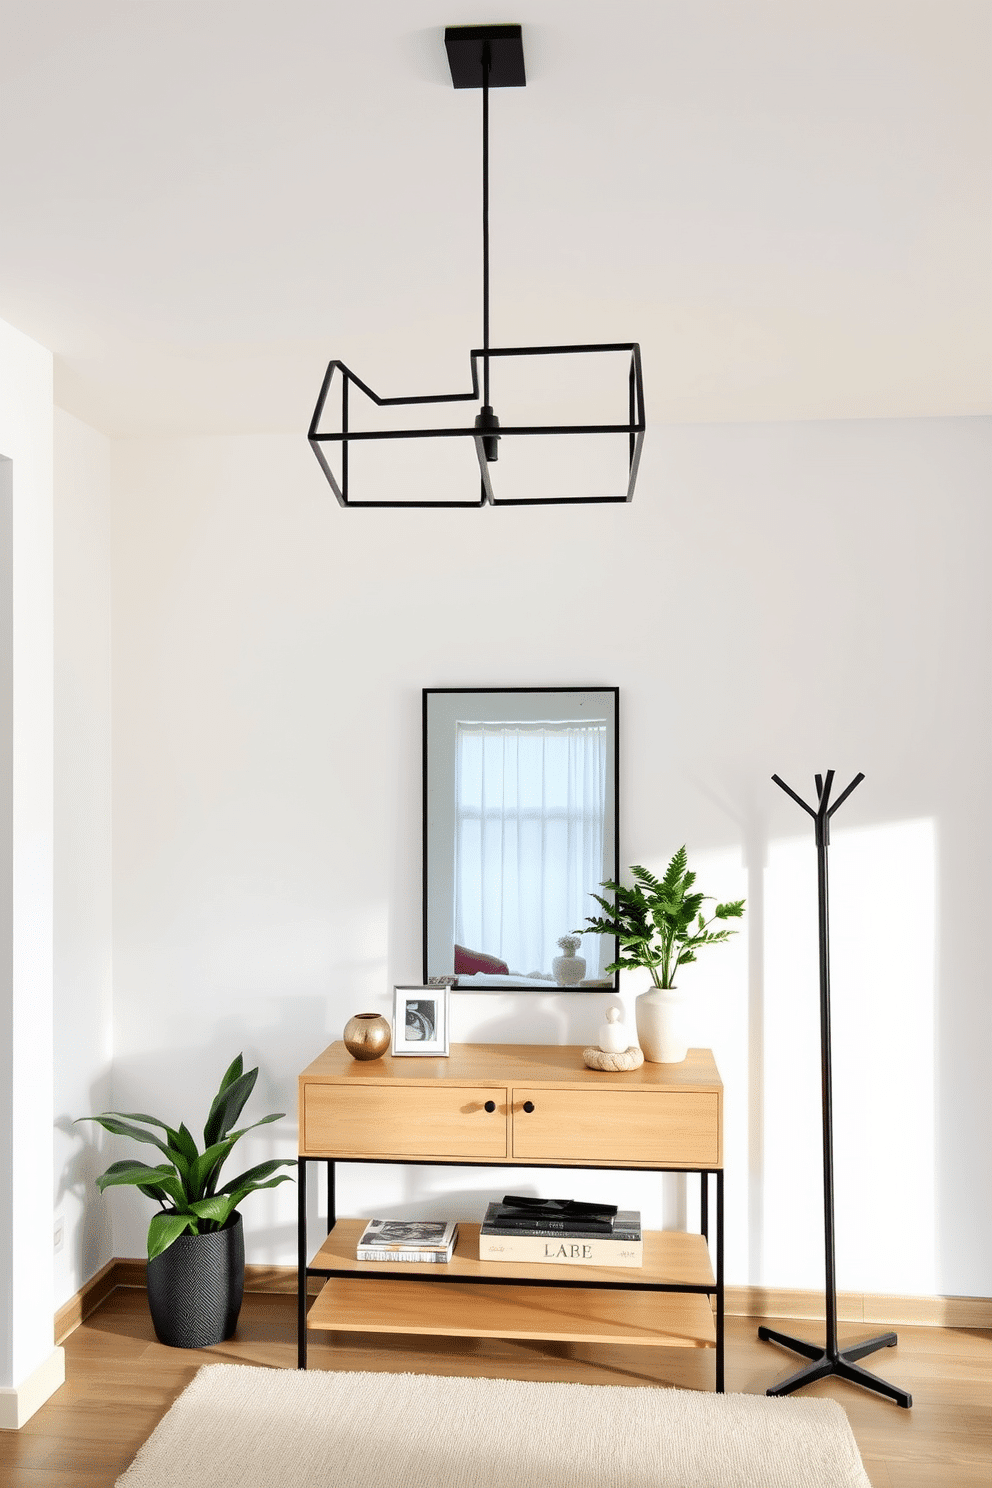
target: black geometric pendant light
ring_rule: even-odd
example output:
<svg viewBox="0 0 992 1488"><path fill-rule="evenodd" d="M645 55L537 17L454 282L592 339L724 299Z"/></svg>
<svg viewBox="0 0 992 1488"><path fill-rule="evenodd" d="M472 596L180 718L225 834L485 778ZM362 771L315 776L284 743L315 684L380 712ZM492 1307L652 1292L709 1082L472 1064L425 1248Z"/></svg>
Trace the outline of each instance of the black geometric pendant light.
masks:
<svg viewBox="0 0 992 1488"><path fill-rule="evenodd" d="M490 346L489 197L489 89L526 86L520 25L447 27L445 44L454 87L482 89L482 187L483 307L482 346L470 351L471 391L383 398L336 358L328 364L309 429L308 440L340 504L347 507L470 507L631 501L646 427L640 349L637 342L517 347ZM564 441L577 443L583 487L566 468ZM463 422L438 421L436 405L468 405Z"/></svg>

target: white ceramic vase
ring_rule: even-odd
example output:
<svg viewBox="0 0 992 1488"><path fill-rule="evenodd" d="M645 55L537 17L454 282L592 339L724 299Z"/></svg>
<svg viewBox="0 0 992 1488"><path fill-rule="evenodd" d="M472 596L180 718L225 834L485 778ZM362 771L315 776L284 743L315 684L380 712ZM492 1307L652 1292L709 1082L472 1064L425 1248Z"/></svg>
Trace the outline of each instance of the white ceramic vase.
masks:
<svg viewBox="0 0 992 1488"><path fill-rule="evenodd" d="M649 991L638 995L635 1002L635 1012L638 1040L646 1061L665 1064L681 1063L687 1055L688 1043L685 1034L684 998L676 988L662 989L653 986Z"/></svg>
<svg viewBox="0 0 992 1488"><path fill-rule="evenodd" d="M571 956L562 954L553 958L552 963L552 974L557 985L562 986L578 985L585 977L586 971L586 959L579 956Z"/></svg>

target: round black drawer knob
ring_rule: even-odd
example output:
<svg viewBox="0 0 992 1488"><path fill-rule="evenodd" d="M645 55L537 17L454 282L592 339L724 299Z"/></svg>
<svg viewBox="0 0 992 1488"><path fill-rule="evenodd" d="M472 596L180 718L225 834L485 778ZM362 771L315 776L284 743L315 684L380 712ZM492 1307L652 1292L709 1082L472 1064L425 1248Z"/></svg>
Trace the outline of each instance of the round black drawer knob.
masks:
<svg viewBox="0 0 992 1488"><path fill-rule="evenodd" d="M489 1099L485 1104L484 1110L489 1113L495 1112L496 1108L496 1103Z"/></svg>
<svg viewBox="0 0 992 1488"><path fill-rule="evenodd" d="M535 1107L533 1102L529 1101L525 1101L523 1105L523 1110L528 1114L534 1111Z"/></svg>

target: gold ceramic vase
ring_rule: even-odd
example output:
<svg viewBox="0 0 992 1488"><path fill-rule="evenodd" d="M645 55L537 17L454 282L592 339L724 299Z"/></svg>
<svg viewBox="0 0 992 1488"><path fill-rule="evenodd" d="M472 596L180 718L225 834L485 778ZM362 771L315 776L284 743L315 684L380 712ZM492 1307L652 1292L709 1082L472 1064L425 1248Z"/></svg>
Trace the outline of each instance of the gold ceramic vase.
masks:
<svg viewBox="0 0 992 1488"><path fill-rule="evenodd" d="M379 1013L360 1013L350 1018L345 1027L343 1036L345 1045L352 1057L360 1061L374 1060L383 1056L389 1047L391 1035L390 1025L387 1019Z"/></svg>

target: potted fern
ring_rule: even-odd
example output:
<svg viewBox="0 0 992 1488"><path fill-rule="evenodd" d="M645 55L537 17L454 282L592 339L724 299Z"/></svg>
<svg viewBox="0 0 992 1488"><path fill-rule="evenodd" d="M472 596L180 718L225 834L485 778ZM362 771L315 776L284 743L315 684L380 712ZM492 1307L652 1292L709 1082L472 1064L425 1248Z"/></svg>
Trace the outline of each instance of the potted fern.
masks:
<svg viewBox="0 0 992 1488"><path fill-rule="evenodd" d="M244 1246L242 1219L237 1207L249 1193L289 1181L289 1175L272 1176L280 1167L293 1165L292 1159L270 1160L254 1166L220 1186L221 1170L237 1141L251 1129L280 1119L284 1113L273 1114L232 1132L258 1077L258 1067L245 1073L240 1053L226 1071L203 1128L203 1151L184 1123L176 1129L151 1115L109 1112L79 1119L95 1121L107 1131L156 1146L166 1160L153 1166L131 1158L115 1162L95 1181L102 1192L113 1186L132 1185L161 1206L149 1223L147 1280L149 1304L156 1335L163 1344L197 1349L230 1338L236 1327L243 1294Z"/></svg>
<svg viewBox="0 0 992 1488"><path fill-rule="evenodd" d="M605 913L588 919L589 932L616 937L621 952L606 971L644 967L650 971L654 986L637 997L635 1007L638 1036L646 1061L675 1064L685 1059L688 1047L681 1026L681 997L674 984L678 968L696 961L698 949L725 941L736 932L727 927L712 929L714 923L742 917L745 900L717 904L708 920L701 907L711 897L694 890L696 875L688 869L686 847L682 846L673 856L661 881L640 865L630 867L635 886L629 888L609 880L600 886L615 895L613 904L597 894L592 895Z"/></svg>

